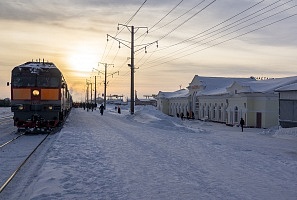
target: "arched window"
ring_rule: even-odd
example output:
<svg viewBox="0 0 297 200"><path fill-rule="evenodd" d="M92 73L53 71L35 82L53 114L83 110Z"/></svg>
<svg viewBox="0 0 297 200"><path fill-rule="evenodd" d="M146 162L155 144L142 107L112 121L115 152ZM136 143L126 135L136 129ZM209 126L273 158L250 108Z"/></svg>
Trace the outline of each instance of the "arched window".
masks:
<svg viewBox="0 0 297 200"><path fill-rule="evenodd" d="M234 110L234 122L238 122L239 121L238 118L238 107L236 106Z"/></svg>
<svg viewBox="0 0 297 200"><path fill-rule="evenodd" d="M222 110L221 106L219 106L218 110L219 114L218 112L219 116L217 117L219 117L219 121L221 121L222 117Z"/></svg>

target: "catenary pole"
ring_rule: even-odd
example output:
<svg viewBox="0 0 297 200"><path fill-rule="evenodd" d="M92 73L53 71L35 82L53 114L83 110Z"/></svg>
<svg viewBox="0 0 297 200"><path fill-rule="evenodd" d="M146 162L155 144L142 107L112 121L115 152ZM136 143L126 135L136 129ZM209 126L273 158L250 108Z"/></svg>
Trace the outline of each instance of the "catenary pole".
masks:
<svg viewBox="0 0 297 200"><path fill-rule="evenodd" d="M131 26L131 67L130 65L131 69L131 97L130 102L131 100L130 110L131 114L134 114L134 101L135 103L134 98L134 26Z"/></svg>
<svg viewBox="0 0 297 200"><path fill-rule="evenodd" d="M130 113L133 114L134 114L134 107L135 103L134 92L134 79L135 67L134 63L135 57L134 59L135 52L139 51L142 49L147 49L145 48L155 43L157 43L157 48L158 46L158 41L157 41L143 45L139 45L141 46L141 48L135 51L134 38L135 33L140 29L143 28L147 29L147 34L148 32L148 28L146 27L138 27L130 26L122 24L118 24L118 29L119 31L119 26L123 26L128 28L128 29L131 33L131 46L129 46L122 41L124 40L119 39L108 34L107 35L107 42L109 37L110 37L119 42L119 44L122 44L127 47L131 49L131 63L127 65L130 67L131 67L131 88L130 94L131 92L130 107Z"/></svg>
<svg viewBox="0 0 297 200"><path fill-rule="evenodd" d="M107 93L106 95L107 81L107 63L105 63L105 73L104 77L105 75L104 84L104 109L106 109L106 97Z"/></svg>
<svg viewBox="0 0 297 200"><path fill-rule="evenodd" d="M112 66L114 67L114 64L103 63L99 62L99 64L103 64L105 69L104 76L105 77L104 80L104 109L106 109L106 99L107 93L106 95L107 89L107 74L108 76L107 71L107 67L111 65ZM113 73L109 75L112 75L116 73L119 73L117 72Z"/></svg>

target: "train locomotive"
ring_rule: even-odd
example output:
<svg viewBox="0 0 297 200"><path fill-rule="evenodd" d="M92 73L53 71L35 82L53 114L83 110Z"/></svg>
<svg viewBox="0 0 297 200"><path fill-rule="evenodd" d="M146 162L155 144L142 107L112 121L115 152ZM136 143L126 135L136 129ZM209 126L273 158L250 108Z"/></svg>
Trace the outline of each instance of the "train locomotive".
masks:
<svg viewBox="0 0 297 200"><path fill-rule="evenodd" d="M14 126L17 127L19 131L26 130L51 130L61 124L67 118L72 106L72 98L69 92L67 84L60 70L51 62L35 62L27 62L14 68L11 75L11 110L14 114L13 118L14 120Z"/></svg>

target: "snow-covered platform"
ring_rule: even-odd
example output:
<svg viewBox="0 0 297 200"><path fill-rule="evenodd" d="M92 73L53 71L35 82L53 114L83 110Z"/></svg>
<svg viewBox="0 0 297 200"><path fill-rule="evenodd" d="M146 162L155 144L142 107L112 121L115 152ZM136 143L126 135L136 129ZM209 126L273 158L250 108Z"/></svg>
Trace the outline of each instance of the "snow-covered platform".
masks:
<svg viewBox="0 0 297 200"><path fill-rule="evenodd" d="M277 137L276 130L246 129L242 133L240 127L228 127L224 125L206 122L181 120L164 115L150 107L137 107L134 116L129 115L128 109L122 108L122 114L118 114L113 108L108 108L102 117L98 110L88 112L82 109L73 109L64 127L61 132L51 136L46 147L43 147L35 157L14 181L9 185L7 190L0 195L0 199L107 199L140 200L152 199L157 200L198 199L202 200L217 199L278 199L297 199L297 137L289 134L288 138Z"/></svg>

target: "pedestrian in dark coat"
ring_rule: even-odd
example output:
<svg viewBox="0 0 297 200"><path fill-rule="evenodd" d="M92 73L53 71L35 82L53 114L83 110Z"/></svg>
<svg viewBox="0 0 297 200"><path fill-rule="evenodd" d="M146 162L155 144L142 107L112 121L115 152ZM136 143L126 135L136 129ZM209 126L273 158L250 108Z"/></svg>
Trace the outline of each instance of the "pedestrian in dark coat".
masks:
<svg viewBox="0 0 297 200"><path fill-rule="evenodd" d="M240 123L240 125L243 133L243 127L245 123L243 119L244 118L241 118Z"/></svg>
<svg viewBox="0 0 297 200"><path fill-rule="evenodd" d="M103 115L104 109L104 107L102 103L100 107L99 107L101 115Z"/></svg>
<svg viewBox="0 0 297 200"><path fill-rule="evenodd" d="M180 115L182 120L184 120L184 114L182 112Z"/></svg>

